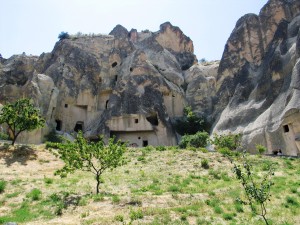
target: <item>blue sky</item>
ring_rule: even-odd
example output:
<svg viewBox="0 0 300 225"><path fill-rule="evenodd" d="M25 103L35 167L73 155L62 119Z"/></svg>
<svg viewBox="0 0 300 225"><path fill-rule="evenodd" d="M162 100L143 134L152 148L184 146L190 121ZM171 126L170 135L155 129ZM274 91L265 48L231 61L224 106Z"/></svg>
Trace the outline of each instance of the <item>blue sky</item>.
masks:
<svg viewBox="0 0 300 225"><path fill-rule="evenodd" d="M107 34L113 29L115 25L120 24L128 29L135 28L139 31L147 29L153 31L157 31L162 23L169 21L174 25L180 27L183 32L192 39L194 43L195 53L198 59L205 58L209 60L220 59L222 55L225 44L238 19L246 13L258 13L267 0L150 0L36 0L0 0L0 52L3 57L7 58L14 54L20 54L25 51L28 54L39 55L43 52L51 52L57 40L58 34L62 31L66 31L71 34L75 34L79 31L83 33L98 33Z"/></svg>

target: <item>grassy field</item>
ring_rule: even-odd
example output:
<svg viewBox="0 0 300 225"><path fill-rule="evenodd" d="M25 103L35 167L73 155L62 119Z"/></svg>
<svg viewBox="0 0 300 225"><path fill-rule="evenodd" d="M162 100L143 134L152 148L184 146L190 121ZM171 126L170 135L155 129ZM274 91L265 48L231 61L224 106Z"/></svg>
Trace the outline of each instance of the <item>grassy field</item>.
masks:
<svg viewBox="0 0 300 225"><path fill-rule="evenodd" d="M61 224L157 224L264 224L263 220L251 212L248 206L244 206L236 202L236 198L243 196L243 189L234 176L230 162L219 153L205 153L198 151L159 148L158 150L149 148L143 149L129 149L126 155L128 160L127 164L112 171L105 172L101 186L101 194L95 195L96 184L92 174L79 171L64 178L54 176L54 171L62 167L63 163L41 145L20 147L15 150L7 150L4 146L0 146L0 225L9 222L17 222L21 224ZM300 159L251 155L249 157L257 172L266 170L266 165L274 163L276 168L273 181L271 201L267 205L267 217L271 224L300 224ZM208 167L203 164L207 159Z"/></svg>

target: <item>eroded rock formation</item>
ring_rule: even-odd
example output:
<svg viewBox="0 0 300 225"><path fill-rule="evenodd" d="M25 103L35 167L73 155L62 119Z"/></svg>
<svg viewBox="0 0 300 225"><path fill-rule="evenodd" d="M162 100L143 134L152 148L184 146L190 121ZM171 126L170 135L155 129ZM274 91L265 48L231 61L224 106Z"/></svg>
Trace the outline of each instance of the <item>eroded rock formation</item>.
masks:
<svg viewBox="0 0 300 225"><path fill-rule="evenodd" d="M184 83L183 71L192 66L197 60L193 52L193 43L178 27L174 27L169 22L161 25L160 30L156 32L145 31L140 33L133 29L129 32L122 25L117 25L109 35L86 36L82 35L60 40L55 46L51 53L43 54L39 57L15 56L3 62L1 67L0 82L2 87L0 91L1 103L13 100L22 96L33 98L47 120L48 130L54 129L68 133L82 129L87 137L96 139L99 134L114 135L127 141L134 146L159 145L172 145L177 143L176 137L171 124L171 119L182 115L185 103L184 92L181 87ZM42 135L35 135L35 142L41 141Z"/></svg>
<svg viewBox="0 0 300 225"><path fill-rule="evenodd" d="M212 125L212 132L243 132L243 145L250 151L254 151L256 144L262 144L268 147L269 153L280 148L284 154L293 155L299 154L300 144L300 104L299 100L300 80L300 2L296 0L269 0L258 15L250 14L243 16L237 23L225 46L222 60L198 64L193 51L193 42L178 28L168 22L161 25L159 31L153 32L147 30L139 32L135 29L128 30L120 25L116 26L109 35L75 36L58 41L52 52L43 54L39 57L14 56L9 59L0 58L0 105L22 96L31 97L47 119L47 128L36 133L33 141L40 142L44 134L53 129L69 132L83 130L86 136L95 140L99 134L112 135L127 141L134 146L159 145L172 145L177 143L176 135L172 127L173 118L182 116L183 109L186 104L191 105L194 111L207 118ZM29 140L26 134L22 140Z"/></svg>
<svg viewBox="0 0 300 225"><path fill-rule="evenodd" d="M246 15L239 20L227 43L221 60L217 78L216 99L215 107L213 111L215 122L214 132L226 131L241 132L244 134L244 143L248 150L253 151L255 148L255 144L262 144L268 147L269 151L279 149L283 149L284 154L295 155L299 154L299 147L298 136L300 135L299 118L299 101L292 99L297 99L299 86L295 85L294 81L300 73L298 66L299 60L297 40L300 36L299 29L299 23L300 1L285 1L271 0L264 7L258 16L254 15Z"/></svg>

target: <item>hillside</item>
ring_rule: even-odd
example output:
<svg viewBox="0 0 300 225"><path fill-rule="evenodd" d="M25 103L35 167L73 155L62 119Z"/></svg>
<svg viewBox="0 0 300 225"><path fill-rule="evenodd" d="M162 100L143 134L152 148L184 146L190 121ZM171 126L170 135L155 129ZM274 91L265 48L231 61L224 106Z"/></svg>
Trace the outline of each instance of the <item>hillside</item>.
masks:
<svg viewBox="0 0 300 225"><path fill-rule="evenodd" d="M84 172L77 172L65 178L61 178L53 175L55 170L62 167L63 163L46 150L43 145L35 146L24 146L15 151L7 150L2 144L0 152L0 180L5 180L7 184L4 192L0 194L0 223L11 221L29 225L55 224L59 225L92 224L138 224L254 224L264 224L263 220L251 213L249 207L238 204L235 201L243 192L232 171L232 166L227 158L218 153L205 153L198 151L157 148L130 149L127 153L128 163L112 172L108 171L104 174L100 195L95 195L95 181L91 174ZM299 159L280 157L259 156L251 155L250 159L253 163L256 171L264 172L268 164L275 163L275 174L273 180L275 184L272 188L271 201L267 203L267 217L275 224L300 224L300 191L299 186L300 164ZM204 158L208 160L209 168L205 169L200 165Z"/></svg>

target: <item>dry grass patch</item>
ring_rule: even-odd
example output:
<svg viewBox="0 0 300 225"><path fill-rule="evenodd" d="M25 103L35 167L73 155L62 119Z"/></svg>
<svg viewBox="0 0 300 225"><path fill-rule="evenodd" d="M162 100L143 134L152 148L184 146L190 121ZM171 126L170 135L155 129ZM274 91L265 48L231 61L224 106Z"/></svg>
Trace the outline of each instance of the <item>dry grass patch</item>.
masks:
<svg viewBox="0 0 300 225"><path fill-rule="evenodd" d="M232 166L228 160L218 153L205 153L198 151L178 150L174 149L161 151L137 149L130 149L126 154L129 163L111 172L107 171L103 176L104 183L100 186L101 194L96 196L94 192L95 181L91 174L83 172L77 172L62 179L53 175L54 171L62 167L63 163L46 150L42 146L32 146L30 151L25 151L20 154L11 149L7 150L0 149L0 180L4 180L6 184L4 191L0 194L0 222L15 221L21 224L116 224L253 224L263 224L262 220L251 213L247 206L238 205L235 200L242 192L241 186L236 180L231 170ZM267 209L269 217L274 224L300 224L300 211L299 207L300 199L299 179L300 173L300 159L295 159L249 156L262 171L266 160L276 164L275 184L272 188L273 195ZM202 167L201 162L205 159L209 163L208 169Z"/></svg>

